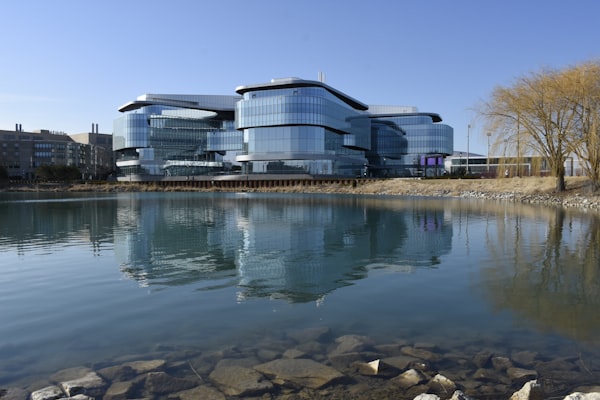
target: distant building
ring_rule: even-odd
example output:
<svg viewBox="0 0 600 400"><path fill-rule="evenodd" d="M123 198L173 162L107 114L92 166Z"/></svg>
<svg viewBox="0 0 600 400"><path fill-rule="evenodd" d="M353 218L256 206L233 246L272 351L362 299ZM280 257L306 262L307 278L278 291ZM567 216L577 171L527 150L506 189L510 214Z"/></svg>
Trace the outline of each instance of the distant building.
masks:
<svg viewBox="0 0 600 400"><path fill-rule="evenodd" d="M543 176L552 175L546 159L541 156L524 155L518 158L514 155L498 156L487 156L479 154L456 151L453 154L445 159L445 170L447 174L454 175L463 175L467 174L467 165L469 175L477 175L486 177ZM580 176L585 175L585 171L579 159L573 155L566 156L565 163L565 176Z"/></svg>
<svg viewBox="0 0 600 400"><path fill-rule="evenodd" d="M43 165L60 165L75 166L81 171L83 179L105 179L114 169L114 161L112 150L112 135L99 133L96 125L92 125L92 132L70 135L60 132L54 132L47 130L42 130L27 132L21 130L21 126L17 124L14 131L0 130L0 165L6 169L10 178L28 180L35 179L35 169Z"/></svg>
<svg viewBox="0 0 600 400"><path fill-rule="evenodd" d="M238 96L145 94L119 108L125 114L114 122L114 150L120 180L157 180L173 177L234 173L251 174L293 174L350 177L420 176L428 171L432 174L443 173L443 158L453 152L453 128L441 123L441 116L433 113L419 113L415 107L395 106L369 106L320 81L286 78L275 79L268 83L239 86L236 90Z"/></svg>

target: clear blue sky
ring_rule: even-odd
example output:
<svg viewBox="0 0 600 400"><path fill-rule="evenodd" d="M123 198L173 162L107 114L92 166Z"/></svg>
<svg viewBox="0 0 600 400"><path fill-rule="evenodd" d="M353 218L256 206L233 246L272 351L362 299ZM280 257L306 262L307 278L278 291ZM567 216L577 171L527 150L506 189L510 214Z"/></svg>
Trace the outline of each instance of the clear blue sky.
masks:
<svg viewBox="0 0 600 400"><path fill-rule="evenodd" d="M455 131L455 149L465 151L467 146L467 125L471 122L470 151L487 154L487 137L471 110L498 85L507 86L517 77L545 68L561 68L600 57L600 1L594 0L452 0L371 0L292 0L227 0L215 1L189 0L112 0L96 1L74 0L5 1L1 7L0 40L0 129L14 130L15 123L21 123L24 130L46 129L75 133L90 131L92 123L98 123L101 133L111 133L113 120L119 116L118 107L144 93L197 94L233 94L238 85L269 82L272 78L292 76L317 80L320 71L325 73L327 83L364 103L417 106L420 111L438 113Z"/></svg>

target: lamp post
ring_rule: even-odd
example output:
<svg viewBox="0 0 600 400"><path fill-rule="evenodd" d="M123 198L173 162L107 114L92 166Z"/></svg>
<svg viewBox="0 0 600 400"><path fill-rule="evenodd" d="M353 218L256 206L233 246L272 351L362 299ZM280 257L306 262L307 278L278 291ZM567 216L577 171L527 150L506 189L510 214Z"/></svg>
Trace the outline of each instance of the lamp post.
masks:
<svg viewBox="0 0 600 400"><path fill-rule="evenodd" d="M466 172L467 176L469 173L469 155L470 149L469 151L470 134L470 130L471 126L472 125L468 124L467 137L467 146L466 165Z"/></svg>
<svg viewBox="0 0 600 400"><path fill-rule="evenodd" d="M490 166L490 142L491 132L487 132L487 170L488 176L489 178Z"/></svg>

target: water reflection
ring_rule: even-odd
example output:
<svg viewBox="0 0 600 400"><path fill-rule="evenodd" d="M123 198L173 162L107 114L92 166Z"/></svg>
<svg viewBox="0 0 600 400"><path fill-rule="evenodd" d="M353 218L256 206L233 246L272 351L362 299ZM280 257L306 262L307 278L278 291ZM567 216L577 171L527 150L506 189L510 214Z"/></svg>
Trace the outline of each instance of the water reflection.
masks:
<svg viewBox="0 0 600 400"><path fill-rule="evenodd" d="M512 309L525 320L534 322L539 329L552 331L582 341L600 343L600 315L597 311L600 305L600 219L594 214L583 217L558 208L543 208L544 219L534 225L520 213L500 220L495 224L496 232L488 232L486 243L491 258L482 270L485 296L497 309ZM511 255L505 258L502 254ZM500 258L503 262L494 261ZM505 233L512 230L512 234Z"/></svg>
<svg viewBox="0 0 600 400"><path fill-rule="evenodd" d="M486 315L471 315L475 318L493 318L493 311L506 311L516 316L517 324L588 342L599 342L600 317L597 311L600 306L600 220L597 214L527 205L445 199L255 194L125 193L108 195L54 194L1 195L0 202L0 254L14 251L25 257L32 252L48 254L59 252L66 246L87 246L96 254L113 248L122 275L155 293L179 285L189 285L205 293L218 288L236 288L235 301L246 304L251 299L281 299L290 304L314 302L319 306L324 298L340 288L352 285L378 271L415 275L420 271L436 269L445 278L423 287L424 292L445 290L444 285L457 287L453 295L464 297L463 303L484 303ZM395 293L383 294L391 302L396 301Z"/></svg>
<svg viewBox="0 0 600 400"><path fill-rule="evenodd" d="M417 206L409 209L396 202L353 197L285 196L243 194L210 196L175 196L159 201L140 196L119 200L117 208L119 229L115 230L115 246L124 274L146 286L176 285L220 278L235 278L235 284L239 286L238 301L256 297L273 297L295 302L315 301L335 289L349 284L352 280L364 278L369 268L377 264L432 265L439 263L439 257L451 250L452 226L444 218L444 211Z"/></svg>

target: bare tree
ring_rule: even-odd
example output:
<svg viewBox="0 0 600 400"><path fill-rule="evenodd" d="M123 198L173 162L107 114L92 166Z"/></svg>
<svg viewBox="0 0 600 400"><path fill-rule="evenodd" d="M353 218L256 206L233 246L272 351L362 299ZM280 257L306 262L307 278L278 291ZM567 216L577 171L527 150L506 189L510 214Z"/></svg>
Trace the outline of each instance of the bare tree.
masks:
<svg viewBox="0 0 600 400"><path fill-rule="evenodd" d="M575 115L572 111L572 104L565 98L563 84L560 71L549 70L531 74L520 78L510 87L497 87L493 92L489 101L484 103L479 112L486 119L487 129L495 138L496 143L512 143L517 149L517 159L520 155L521 149L528 148L545 158L553 176L556 177L556 191L562 191L566 190L565 181L565 160L570 150L570 135L573 131Z"/></svg>
<svg viewBox="0 0 600 400"><path fill-rule="evenodd" d="M600 62L587 62L564 71L562 77L565 92L564 97L569 101L576 119L570 139L570 151L577 156L586 175L590 178L594 190L600 189Z"/></svg>

